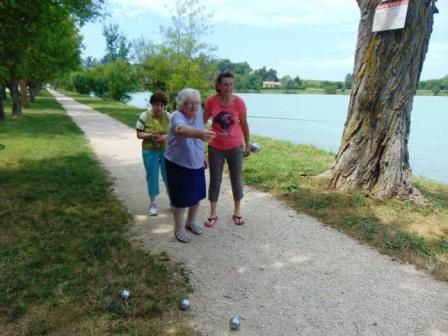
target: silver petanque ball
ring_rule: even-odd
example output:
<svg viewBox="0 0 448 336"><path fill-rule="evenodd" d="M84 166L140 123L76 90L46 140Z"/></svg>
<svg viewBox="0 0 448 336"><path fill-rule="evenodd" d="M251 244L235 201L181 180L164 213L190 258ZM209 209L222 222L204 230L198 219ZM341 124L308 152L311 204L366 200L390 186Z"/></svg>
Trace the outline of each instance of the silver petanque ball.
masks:
<svg viewBox="0 0 448 336"><path fill-rule="evenodd" d="M229 322L229 326L231 330L238 330L240 327L241 321L240 323L240 318L238 317L232 317Z"/></svg>
<svg viewBox="0 0 448 336"><path fill-rule="evenodd" d="M123 289L120 294L121 298L125 300L129 299L130 295L130 291L127 289Z"/></svg>
<svg viewBox="0 0 448 336"><path fill-rule="evenodd" d="M260 151L261 147L258 143L250 143L249 147L251 152L256 153Z"/></svg>
<svg viewBox="0 0 448 336"><path fill-rule="evenodd" d="M182 299L179 305L179 308L184 311L190 309L191 305L191 300L187 298L183 299Z"/></svg>

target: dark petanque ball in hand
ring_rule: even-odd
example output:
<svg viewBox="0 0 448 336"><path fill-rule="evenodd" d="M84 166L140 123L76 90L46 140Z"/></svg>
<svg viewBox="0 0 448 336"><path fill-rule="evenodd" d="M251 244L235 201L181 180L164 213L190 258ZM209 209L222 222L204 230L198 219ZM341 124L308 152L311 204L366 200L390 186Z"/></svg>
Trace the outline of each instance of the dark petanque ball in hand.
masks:
<svg viewBox="0 0 448 336"><path fill-rule="evenodd" d="M183 299L182 299L179 305L179 307L180 309L185 311L186 310L190 309L191 305L191 300L187 298Z"/></svg>
<svg viewBox="0 0 448 336"><path fill-rule="evenodd" d="M241 321L240 323L240 318L238 317L232 317L229 322L229 326L231 330L238 330L240 327Z"/></svg>

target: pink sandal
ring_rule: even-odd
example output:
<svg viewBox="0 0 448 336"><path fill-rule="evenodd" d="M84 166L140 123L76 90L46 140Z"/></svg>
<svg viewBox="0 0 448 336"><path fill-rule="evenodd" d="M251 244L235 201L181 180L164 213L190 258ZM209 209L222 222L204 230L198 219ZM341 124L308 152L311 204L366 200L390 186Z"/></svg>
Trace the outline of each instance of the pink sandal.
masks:
<svg viewBox="0 0 448 336"><path fill-rule="evenodd" d="M218 217L216 216L212 217L208 217L204 224L207 227L211 227L215 226L218 220Z"/></svg>
<svg viewBox="0 0 448 336"><path fill-rule="evenodd" d="M245 224L244 218L241 216L234 215L233 214L232 219L235 225L241 225Z"/></svg>

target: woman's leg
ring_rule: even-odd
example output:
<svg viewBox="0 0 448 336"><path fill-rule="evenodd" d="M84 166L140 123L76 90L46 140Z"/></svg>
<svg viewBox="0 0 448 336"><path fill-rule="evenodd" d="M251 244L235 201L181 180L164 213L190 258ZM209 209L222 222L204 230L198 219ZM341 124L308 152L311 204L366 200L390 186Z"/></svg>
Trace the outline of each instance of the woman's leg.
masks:
<svg viewBox="0 0 448 336"><path fill-rule="evenodd" d="M197 204L192 206L188 208L187 220L187 224L195 223L196 222L196 218L198 211L199 207L199 203Z"/></svg>
<svg viewBox="0 0 448 336"><path fill-rule="evenodd" d="M201 225L197 222L197 215L199 207L199 203L190 207L189 207L188 211L186 224L186 228L190 230L195 234L199 235L202 234L202 229Z"/></svg>
<svg viewBox="0 0 448 336"><path fill-rule="evenodd" d="M210 179L209 183L208 198L210 202L210 218L216 217L216 208L221 186L223 173L224 161L225 156L223 151L218 150L208 146L208 162Z"/></svg>
<svg viewBox="0 0 448 336"><path fill-rule="evenodd" d="M168 194L169 196L168 187L166 170L166 163L164 155L164 151L161 151L159 154L159 159L161 176Z"/></svg>
<svg viewBox="0 0 448 336"><path fill-rule="evenodd" d="M187 235L185 228L184 215L185 208L182 208L176 207L174 208L173 209L173 213L175 225L174 232L176 239L179 241L186 243L190 242L191 238Z"/></svg>
<svg viewBox="0 0 448 336"><path fill-rule="evenodd" d="M156 197L160 194L159 185L159 166L158 153L154 151L143 150L143 159L146 172L146 177L148 192L152 202L154 201Z"/></svg>
<svg viewBox="0 0 448 336"><path fill-rule="evenodd" d="M243 195L242 169L244 153L242 147L239 147L225 153L228 166L234 202L234 216L240 216L240 204L244 194Z"/></svg>

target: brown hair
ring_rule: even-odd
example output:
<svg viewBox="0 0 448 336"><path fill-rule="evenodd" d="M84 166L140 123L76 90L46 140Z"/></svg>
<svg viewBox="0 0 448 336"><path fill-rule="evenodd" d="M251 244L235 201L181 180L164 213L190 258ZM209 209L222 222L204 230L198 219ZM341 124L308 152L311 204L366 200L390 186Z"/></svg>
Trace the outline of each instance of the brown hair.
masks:
<svg viewBox="0 0 448 336"><path fill-rule="evenodd" d="M215 91L219 93L220 91L218 87L221 83L223 78L234 78L234 76L232 72L228 70L226 70L222 72L217 76L215 83Z"/></svg>
<svg viewBox="0 0 448 336"><path fill-rule="evenodd" d="M150 98L150 104L161 103L165 105L166 106L168 101L166 95L162 92L155 92Z"/></svg>

